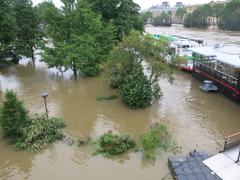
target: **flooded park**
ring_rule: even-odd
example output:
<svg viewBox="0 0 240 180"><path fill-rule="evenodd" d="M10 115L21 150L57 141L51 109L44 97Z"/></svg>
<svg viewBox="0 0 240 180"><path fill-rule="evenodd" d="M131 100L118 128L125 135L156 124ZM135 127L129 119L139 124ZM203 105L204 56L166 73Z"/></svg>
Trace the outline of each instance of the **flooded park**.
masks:
<svg viewBox="0 0 240 180"><path fill-rule="evenodd" d="M117 95L116 91L109 88L103 76L92 78L84 78L74 79L73 73L69 71L62 73L54 69L48 69L45 63L40 62L41 56L36 54L36 63L34 64L30 61L22 60L19 65L14 65L0 71L0 103L2 104L4 93L7 89L13 89L32 113L44 113L44 103L40 93L48 92L47 104L51 116L63 117L67 126L64 130L66 134L76 137L98 136L110 130L120 133L130 134L137 140L148 129L151 124L158 122L168 127L174 139L182 149L179 154L185 154L195 149L203 150L211 154L217 153L223 146L225 136L239 131L240 123L240 106L225 97L221 93L209 94L202 92L199 88L200 82L192 77L190 73L176 72L172 84L163 78L159 83L163 94L160 100L151 107L143 110L131 110L123 104L120 98L109 101L96 101L97 97L102 96ZM113 180L133 179L144 180L149 179L153 180L166 179L171 179L168 168L167 159L172 153L160 153L155 162L150 163L141 159L141 153L130 152L122 156L108 159L101 156L92 156L90 147L79 147L62 142L58 142L38 153L31 153L24 151L17 151L1 137L0 142L0 179L30 179L39 180L44 179L73 180L77 179L96 180ZM179 25L174 25L170 27L146 27L146 33L164 33L206 40L209 45L217 43L235 43L240 44L240 33L227 31L186 29Z"/></svg>

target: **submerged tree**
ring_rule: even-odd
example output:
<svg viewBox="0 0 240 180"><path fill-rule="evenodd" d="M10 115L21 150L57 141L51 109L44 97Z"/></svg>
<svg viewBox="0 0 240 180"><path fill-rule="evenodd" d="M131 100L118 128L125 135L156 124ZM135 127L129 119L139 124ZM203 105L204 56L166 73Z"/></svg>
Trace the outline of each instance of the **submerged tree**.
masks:
<svg viewBox="0 0 240 180"><path fill-rule="evenodd" d="M97 74L100 69L100 65L114 45L114 27L110 24L104 26L99 15L96 14L90 9L88 4L84 1L77 1L76 3L73 1L63 0L64 5L61 10L56 8L52 6L45 10L45 20L47 23L47 32L50 38L52 38L53 43L53 47L46 48L44 55L44 61L51 67L55 67L62 70L72 69L76 78L78 70L82 74L88 76L93 76Z"/></svg>
<svg viewBox="0 0 240 180"><path fill-rule="evenodd" d="M13 62L17 63L18 61L17 55L14 50L15 48L15 35L16 29L15 14L13 10L13 1L1 0L0 3L0 28L1 26L0 35L0 67L10 63Z"/></svg>
<svg viewBox="0 0 240 180"><path fill-rule="evenodd" d="M22 102L18 100L15 93L11 91L8 91L5 95L5 100L1 109L0 122L1 127L5 136L15 139L20 138L22 135L22 129L29 121L28 113L27 109L23 106Z"/></svg>
<svg viewBox="0 0 240 180"><path fill-rule="evenodd" d="M40 40L41 42L41 36L40 29L38 25L38 19L35 12L34 11L31 0L15 0L15 4L16 22L17 29L16 32L16 52L18 55L32 58L33 61L34 59L34 49L38 46L36 46Z"/></svg>
<svg viewBox="0 0 240 180"><path fill-rule="evenodd" d="M152 104L153 101L159 99L160 95L160 88L158 83L159 77L164 77L171 78L172 71L165 62L164 57L167 55L169 48L168 42L161 40L155 40L148 36L143 36L138 32L132 31L129 37L124 37L122 43L111 52L109 56L108 60L105 66L106 75L111 87L115 88L119 88L121 96L123 100L129 107L134 108L144 108Z"/></svg>
<svg viewBox="0 0 240 180"><path fill-rule="evenodd" d="M0 35L0 58L1 60L0 65L4 63L18 63L21 57L26 57L34 59L34 50L37 46L41 42L42 38L37 16L34 11L31 0L11 0L7 1L5 0L0 1L0 24L1 28Z"/></svg>

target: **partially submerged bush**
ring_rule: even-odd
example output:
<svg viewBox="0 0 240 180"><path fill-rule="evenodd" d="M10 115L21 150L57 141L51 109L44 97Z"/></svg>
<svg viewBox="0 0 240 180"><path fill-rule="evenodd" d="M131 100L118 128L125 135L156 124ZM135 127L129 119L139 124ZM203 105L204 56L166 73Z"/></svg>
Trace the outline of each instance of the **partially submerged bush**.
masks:
<svg viewBox="0 0 240 180"><path fill-rule="evenodd" d="M5 136L13 140L14 140L21 136L22 135L22 131L21 130L29 121L28 112L26 108L24 106L22 102L17 99L16 94L12 91L7 91L5 95L5 100L3 103L3 107L1 108L0 121L0 125Z"/></svg>
<svg viewBox="0 0 240 180"><path fill-rule="evenodd" d="M58 129L62 129L62 128L66 127L66 124L65 124L63 119L58 117L51 117L50 120Z"/></svg>
<svg viewBox="0 0 240 180"><path fill-rule="evenodd" d="M143 149L143 155L144 159L150 159L154 160L156 158L157 154L160 150L169 151L173 151L174 153L178 151L180 147L179 148L173 140L166 126L158 124L155 124L144 134L141 137L141 145Z"/></svg>
<svg viewBox="0 0 240 180"><path fill-rule="evenodd" d="M56 118L51 118L47 120L45 116L36 115L32 118L31 119L31 123L30 123L22 129L23 134L22 136L15 145L17 149L28 149L31 151L38 151L42 149L47 145L55 141L63 138L63 134L59 131L60 125L59 127L59 123L55 123L57 122Z"/></svg>
<svg viewBox="0 0 240 180"><path fill-rule="evenodd" d="M144 108L150 106L152 102L153 97L153 93L150 82L144 74L143 72L143 68L140 66L136 66L131 73L130 73L123 79L123 83L120 86L120 93L122 97L122 100L131 108Z"/></svg>
<svg viewBox="0 0 240 180"><path fill-rule="evenodd" d="M112 132L107 132L109 133L106 133L97 139L94 144L95 144L95 154L102 154L108 157L114 155L122 154L123 153L135 147L136 144L135 143L133 139L128 135L122 135L112 134Z"/></svg>

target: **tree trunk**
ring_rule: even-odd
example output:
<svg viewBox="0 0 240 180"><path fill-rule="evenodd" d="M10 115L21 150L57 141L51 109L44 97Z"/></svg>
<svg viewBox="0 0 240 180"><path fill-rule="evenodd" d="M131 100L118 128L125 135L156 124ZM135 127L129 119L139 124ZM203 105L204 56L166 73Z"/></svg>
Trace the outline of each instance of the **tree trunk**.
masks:
<svg viewBox="0 0 240 180"><path fill-rule="evenodd" d="M32 47L31 50L32 50L31 54L31 58L34 65L35 63L34 50L34 47Z"/></svg>
<svg viewBox="0 0 240 180"><path fill-rule="evenodd" d="M73 60L73 69L74 77L77 78L77 69L76 64Z"/></svg>

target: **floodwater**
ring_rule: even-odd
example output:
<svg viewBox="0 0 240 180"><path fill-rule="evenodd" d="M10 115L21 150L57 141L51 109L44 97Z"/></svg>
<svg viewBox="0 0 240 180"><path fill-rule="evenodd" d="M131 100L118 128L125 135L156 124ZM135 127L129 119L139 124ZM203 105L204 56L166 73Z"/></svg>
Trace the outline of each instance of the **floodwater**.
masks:
<svg viewBox="0 0 240 180"><path fill-rule="evenodd" d="M220 150L223 143L223 137L236 132L240 130L240 106L231 101L219 94L206 94L199 90L199 82L186 73L177 73L172 84L165 80L160 81L163 97L150 108L143 110L130 110L121 102L120 98L110 101L96 101L96 97L117 94L117 92L108 88L102 77L73 79L71 70L62 74L53 69L47 69L45 64L37 61L35 65L27 61L23 61L18 65L0 71L0 104L3 100L3 92L7 89L13 89L30 110L32 114L37 113L44 113L44 105L43 100L39 94L46 90L49 94L47 101L51 116L59 116L64 118L67 126L64 130L67 134L78 137L95 136L100 135L109 130L121 133L128 133L138 140L140 135L144 133L152 123L159 122L165 124L171 132L175 141L183 148L181 154L188 153L196 148L199 150L204 150L211 154L215 153ZM142 160L141 153L130 152L122 156L111 159L107 159L101 156L91 156L91 149L88 147L79 147L71 146L64 142L58 142L50 146L44 151L34 154L23 151L17 151L0 136L0 179L10 179L57 180L74 179L93 180L159 180L166 176L165 179L172 179L171 175L165 176L170 172L167 165L167 157L172 153L161 153L154 163L149 163ZM147 27L146 30L154 33L167 32L178 32L178 27L180 35L187 35L195 37L197 35L213 42L219 40L218 36L230 42L240 41L240 36L230 35L234 33L210 31L188 30L175 26L170 28L161 28ZM36 59L40 59L39 55Z"/></svg>

